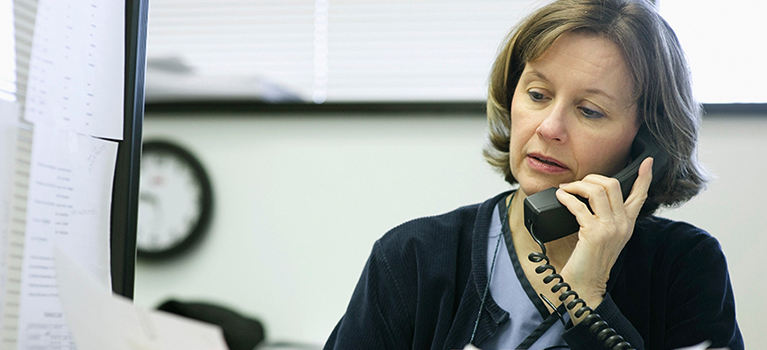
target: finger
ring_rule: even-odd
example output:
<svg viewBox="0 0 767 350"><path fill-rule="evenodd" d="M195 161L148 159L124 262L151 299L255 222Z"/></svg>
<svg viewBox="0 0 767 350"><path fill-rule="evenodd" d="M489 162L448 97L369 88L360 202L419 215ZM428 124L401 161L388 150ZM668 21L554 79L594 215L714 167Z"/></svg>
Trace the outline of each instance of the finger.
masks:
<svg viewBox="0 0 767 350"><path fill-rule="evenodd" d="M625 209L627 215L633 218L637 217L648 196L649 188L653 178L652 169L654 161L653 157L648 157L641 164L638 172L638 176L632 187L631 192L624 205Z"/></svg>
<svg viewBox="0 0 767 350"><path fill-rule="evenodd" d="M568 193L577 195L587 199L592 213L601 220L609 221L613 216L613 211L606 189L600 184L594 183L582 180L571 183L560 185L560 188ZM623 206L622 200L619 205Z"/></svg>
<svg viewBox="0 0 767 350"><path fill-rule="evenodd" d="M576 221L578 222L580 227L586 226L589 222L589 220L594 220L594 216L587 206L573 194L569 193L564 190L560 188L561 189L557 189L555 193L559 202L563 205L576 217Z"/></svg>
<svg viewBox="0 0 767 350"><path fill-rule="evenodd" d="M625 216L625 211L623 197L620 182L614 178L596 174L589 174L582 181L593 183L603 187L607 195L613 215L620 217Z"/></svg>

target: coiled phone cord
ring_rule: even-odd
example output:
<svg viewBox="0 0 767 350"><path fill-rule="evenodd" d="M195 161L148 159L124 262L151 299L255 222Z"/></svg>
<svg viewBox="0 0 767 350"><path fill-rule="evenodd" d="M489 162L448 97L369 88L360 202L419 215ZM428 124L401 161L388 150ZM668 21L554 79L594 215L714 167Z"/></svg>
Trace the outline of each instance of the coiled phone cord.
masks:
<svg viewBox="0 0 767 350"><path fill-rule="evenodd" d="M604 347L616 350L621 350L634 349L630 344L603 320L599 314L586 305L585 301L579 297L577 293L564 280L560 274L557 274L555 269L550 263L544 243L539 240L532 232L531 226L531 236L541 248L541 252L533 252L528 255L529 262L538 263L545 260L545 263L536 267L534 271L538 274L542 274L551 269L551 273L543 278L543 283L548 284L557 278L559 282L550 289L554 294L563 288L567 290L558 297L561 302L565 302L571 295L575 299L565 305L568 310L572 310L579 305L583 305L575 312L575 317L580 318L584 313L588 312L588 314L582 322L589 327L589 331L595 334L598 339L604 342Z"/></svg>

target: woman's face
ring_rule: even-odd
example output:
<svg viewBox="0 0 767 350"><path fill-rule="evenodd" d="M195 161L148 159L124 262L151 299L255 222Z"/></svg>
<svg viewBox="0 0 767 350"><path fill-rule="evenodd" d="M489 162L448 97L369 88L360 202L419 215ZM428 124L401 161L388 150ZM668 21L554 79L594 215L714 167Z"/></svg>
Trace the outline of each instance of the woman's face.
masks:
<svg viewBox="0 0 767 350"><path fill-rule="evenodd" d="M638 129L635 104L632 94L633 83L624 59L617 46L601 36L572 32L561 35L542 56L526 64L515 90L511 106L510 164L512 173L527 196L560 184L579 180L589 174L613 175L626 165L631 144Z"/></svg>

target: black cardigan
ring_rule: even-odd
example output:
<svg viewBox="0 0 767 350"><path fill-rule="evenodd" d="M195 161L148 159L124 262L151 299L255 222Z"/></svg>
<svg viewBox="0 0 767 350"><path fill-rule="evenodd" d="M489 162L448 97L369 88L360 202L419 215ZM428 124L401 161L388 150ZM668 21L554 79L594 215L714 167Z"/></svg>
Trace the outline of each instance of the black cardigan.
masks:
<svg viewBox="0 0 767 350"><path fill-rule="evenodd" d="M488 232L494 206L509 193L503 193L481 204L464 207L443 215L412 220L393 229L376 242L346 312L328 339L324 349L461 349L469 342L487 280L486 252ZM633 235L620 255L610 274L605 300L595 309L611 326L637 349L675 349L710 340L713 347L728 347L733 350L743 349L744 345L735 317L735 306L725 258L716 239L702 230L688 224L650 216L638 220ZM498 325L509 320L509 314L499 307L489 294L482 312L474 343L479 347L497 330ZM562 336L572 349L598 349L603 347L582 323L567 330Z"/></svg>

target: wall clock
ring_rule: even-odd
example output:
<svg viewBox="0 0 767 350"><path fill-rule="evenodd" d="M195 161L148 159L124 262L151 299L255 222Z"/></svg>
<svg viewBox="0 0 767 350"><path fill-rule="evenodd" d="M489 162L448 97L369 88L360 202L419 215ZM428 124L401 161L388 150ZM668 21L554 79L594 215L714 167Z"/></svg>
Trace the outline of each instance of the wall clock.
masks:
<svg viewBox="0 0 767 350"><path fill-rule="evenodd" d="M143 142L140 178L137 241L137 257L144 259L160 259L174 256L186 251L200 241L206 230L210 220L212 211L212 193L210 181L201 163L188 151L176 144L166 141L155 140Z"/></svg>

